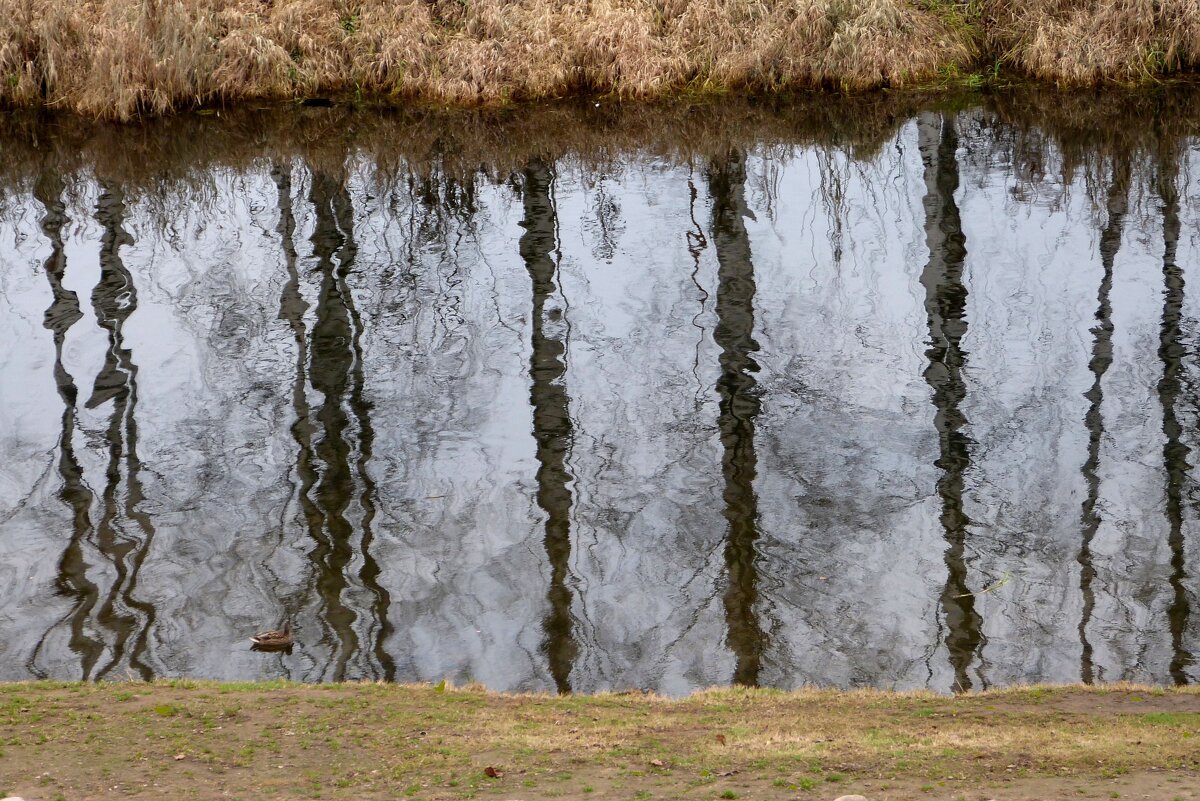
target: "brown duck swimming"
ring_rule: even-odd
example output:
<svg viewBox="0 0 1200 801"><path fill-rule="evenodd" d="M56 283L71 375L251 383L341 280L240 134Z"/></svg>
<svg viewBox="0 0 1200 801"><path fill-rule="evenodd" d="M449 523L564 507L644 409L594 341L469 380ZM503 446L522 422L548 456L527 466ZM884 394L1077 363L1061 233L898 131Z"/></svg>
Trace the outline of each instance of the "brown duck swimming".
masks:
<svg viewBox="0 0 1200 801"><path fill-rule="evenodd" d="M261 632L250 637L255 646L266 649L280 649L287 648L293 645L293 635L290 621L286 621L281 630L269 630Z"/></svg>

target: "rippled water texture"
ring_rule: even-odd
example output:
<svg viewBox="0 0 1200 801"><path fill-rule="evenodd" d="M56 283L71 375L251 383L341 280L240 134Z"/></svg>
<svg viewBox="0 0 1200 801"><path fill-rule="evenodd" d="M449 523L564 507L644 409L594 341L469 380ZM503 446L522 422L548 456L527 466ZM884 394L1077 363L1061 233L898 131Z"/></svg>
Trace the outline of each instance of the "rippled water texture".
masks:
<svg viewBox="0 0 1200 801"><path fill-rule="evenodd" d="M976 688L1032 681L1196 681L1200 625L1192 615L1200 580L1200 237L1199 95L1182 92L1094 99L1012 96L939 106L874 98L771 110L738 104L692 109L549 109L499 113L392 113L314 109L187 117L127 128L9 117L0 139L0 679L176 677L482 681L492 688L589 691L637 687L675 694L714 684ZM291 653L251 652L246 636L290 618L298 629Z"/></svg>

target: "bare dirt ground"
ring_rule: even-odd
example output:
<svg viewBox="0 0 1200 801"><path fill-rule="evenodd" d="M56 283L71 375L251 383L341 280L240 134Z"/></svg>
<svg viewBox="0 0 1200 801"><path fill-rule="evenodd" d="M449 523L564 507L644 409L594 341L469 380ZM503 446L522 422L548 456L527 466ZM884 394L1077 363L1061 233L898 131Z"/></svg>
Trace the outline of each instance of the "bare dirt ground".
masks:
<svg viewBox="0 0 1200 801"><path fill-rule="evenodd" d="M713 690L679 700L639 695L549 697L494 694L475 688L362 684L320 685L166 682L100 684L23 683L0 685L0 792L31 801L99 799L498 799L502 801L549 799L830 799L857 792L872 801L911 799L1026 801L1060 799L1200 800L1200 692L1116 685L1102 688L1034 687L952 697L921 693Z"/></svg>

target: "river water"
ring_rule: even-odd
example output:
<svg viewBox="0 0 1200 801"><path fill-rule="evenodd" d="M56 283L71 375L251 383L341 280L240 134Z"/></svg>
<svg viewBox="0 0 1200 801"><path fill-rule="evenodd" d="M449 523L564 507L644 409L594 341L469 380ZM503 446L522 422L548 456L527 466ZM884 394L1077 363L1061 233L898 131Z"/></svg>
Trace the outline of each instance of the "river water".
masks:
<svg viewBox="0 0 1200 801"><path fill-rule="evenodd" d="M947 692L1033 681L1196 681L1200 623L1192 614L1200 584L1200 138L1200 95L1186 88L1143 95L810 99L767 108L733 100L692 107L573 106L481 112L266 109L194 115L124 127L9 115L0 133L0 677L479 681L498 690L590 691L644 688L677 695L708 685L925 687ZM291 652L252 652L247 635L290 619L297 629Z"/></svg>

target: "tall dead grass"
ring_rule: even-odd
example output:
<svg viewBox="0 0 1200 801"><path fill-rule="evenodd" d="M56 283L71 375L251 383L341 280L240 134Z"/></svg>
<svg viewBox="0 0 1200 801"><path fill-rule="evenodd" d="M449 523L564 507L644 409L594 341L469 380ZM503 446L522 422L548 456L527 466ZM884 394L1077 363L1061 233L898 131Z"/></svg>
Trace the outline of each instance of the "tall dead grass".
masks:
<svg viewBox="0 0 1200 801"><path fill-rule="evenodd" d="M1137 80L1200 66L1200 0L0 0L0 104L59 108L94 117L123 120L201 104L353 94L382 99L415 98L458 106L551 98L582 92L610 94L625 99L726 90L753 93L816 88L852 90L906 86L999 64L1024 75L1070 85Z"/></svg>
<svg viewBox="0 0 1200 801"><path fill-rule="evenodd" d="M1027 76L1064 85L1092 85L1107 82L1134 82L1200 67L1200 0L988 0L982 4L982 30L986 37L984 48L999 60Z"/></svg>
<svg viewBox="0 0 1200 801"><path fill-rule="evenodd" d="M583 91L641 99L688 90L764 91L822 87L857 89L925 82L948 64L966 67L975 54L969 32L951 15L924 7L919 0L0 0L0 101L13 105L46 105L98 117L122 119L204 103L345 93L469 104L556 97Z"/></svg>

